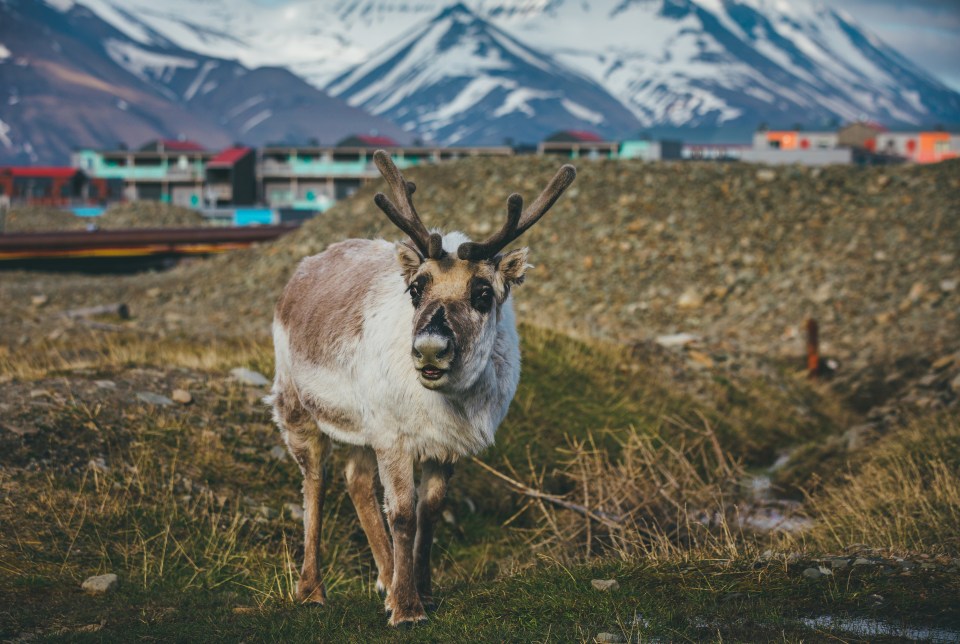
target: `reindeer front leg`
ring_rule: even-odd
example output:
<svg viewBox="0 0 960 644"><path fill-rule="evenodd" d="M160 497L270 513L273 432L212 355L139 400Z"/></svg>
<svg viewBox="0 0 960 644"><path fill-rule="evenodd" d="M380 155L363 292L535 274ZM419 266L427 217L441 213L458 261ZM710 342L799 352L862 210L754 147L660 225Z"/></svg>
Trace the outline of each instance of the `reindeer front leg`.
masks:
<svg viewBox="0 0 960 644"><path fill-rule="evenodd" d="M453 472L453 464L441 463L435 460L423 461L420 484L418 489L417 522L417 529L414 550L414 566L417 590L424 606L432 610L435 606L433 600L430 559L435 525L443 507L447 489L447 483Z"/></svg>
<svg viewBox="0 0 960 644"><path fill-rule="evenodd" d="M391 612L388 624L395 626L404 623L415 623L426 619L426 615L415 585L413 558L413 548L417 527L416 523L414 465L412 457L401 451L378 451L377 456L380 478L384 488L384 501L387 519L393 538L393 554L394 562L392 583L386 606Z"/></svg>
<svg viewBox="0 0 960 644"><path fill-rule="evenodd" d="M286 437L289 448L300 468L304 477L303 487L304 503L304 559L297 587L297 598L302 602L325 603L325 589L320 571L322 519L326 484L324 473L324 465L330 450L330 440L324 435L305 437L288 431Z"/></svg>

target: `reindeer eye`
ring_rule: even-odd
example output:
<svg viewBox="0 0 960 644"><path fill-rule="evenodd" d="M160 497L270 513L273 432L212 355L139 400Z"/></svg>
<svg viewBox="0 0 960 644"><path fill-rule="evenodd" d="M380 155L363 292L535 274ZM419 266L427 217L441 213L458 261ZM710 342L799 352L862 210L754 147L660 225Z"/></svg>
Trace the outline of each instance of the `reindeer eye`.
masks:
<svg viewBox="0 0 960 644"><path fill-rule="evenodd" d="M471 304L473 308L482 313L486 313L492 308L494 296L493 290L491 285L484 281L480 281L473 284L471 291Z"/></svg>
<svg viewBox="0 0 960 644"><path fill-rule="evenodd" d="M424 286L424 279L419 278L409 285L407 290L410 294L413 305L415 308L419 308L422 299Z"/></svg>

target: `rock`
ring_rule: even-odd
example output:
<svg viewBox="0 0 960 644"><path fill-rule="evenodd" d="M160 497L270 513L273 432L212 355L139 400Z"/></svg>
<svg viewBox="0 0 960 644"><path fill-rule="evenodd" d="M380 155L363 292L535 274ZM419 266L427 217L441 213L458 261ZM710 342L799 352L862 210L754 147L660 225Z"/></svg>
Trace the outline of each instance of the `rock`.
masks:
<svg viewBox="0 0 960 644"><path fill-rule="evenodd" d="M98 388L105 389L115 389L116 387L115 383L110 380L95 380L94 383Z"/></svg>
<svg viewBox="0 0 960 644"><path fill-rule="evenodd" d="M843 569L848 567L849 563L848 559L842 558L832 558L828 560L828 561L833 569Z"/></svg>
<svg viewBox="0 0 960 644"><path fill-rule="evenodd" d="M619 583L614 579L602 580L596 579L591 581L591 586L595 589L601 591L615 591L619 589Z"/></svg>
<svg viewBox="0 0 960 644"><path fill-rule="evenodd" d="M90 577L83 582L81 587L85 591L92 594L105 594L115 591L119 585L119 581L117 575L111 573L102 575Z"/></svg>
<svg viewBox="0 0 960 644"><path fill-rule="evenodd" d="M859 557L853 562L853 566L859 566L876 565L876 562L862 557Z"/></svg>
<svg viewBox="0 0 960 644"><path fill-rule="evenodd" d="M701 338L696 335L688 333L677 333L675 334L662 335L656 337L655 342L662 347L669 348L682 347L699 342Z"/></svg>
<svg viewBox="0 0 960 644"><path fill-rule="evenodd" d="M806 569L802 573L803 577L810 579L815 580L833 573L822 567L815 568L811 567Z"/></svg>
<svg viewBox="0 0 960 644"><path fill-rule="evenodd" d="M710 368L714 366L714 360L708 355L702 352L694 350L687 351L688 358L694 363L705 368Z"/></svg>
<svg viewBox="0 0 960 644"><path fill-rule="evenodd" d="M622 643L627 641L621 634L602 632L596 636L594 641L598 643Z"/></svg>
<svg viewBox="0 0 960 644"><path fill-rule="evenodd" d="M442 518L444 522L452 526L456 526L456 520L455 516L449 508L445 508L442 513Z"/></svg>
<svg viewBox="0 0 960 644"><path fill-rule="evenodd" d="M165 396L149 392L138 392L136 396L139 400L148 404L163 406L169 406L173 404L173 401L169 398Z"/></svg>
<svg viewBox="0 0 960 644"><path fill-rule="evenodd" d="M88 464L88 468L97 471L101 473L107 473L111 470L106 463L105 459L102 457L98 457L93 459L89 460Z"/></svg>
<svg viewBox="0 0 960 644"><path fill-rule="evenodd" d="M145 295L150 298L157 298L161 293L161 289L158 287L152 287L145 292Z"/></svg>
<svg viewBox="0 0 960 644"><path fill-rule="evenodd" d="M31 297L31 305L38 308L42 307L48 303L48 297L44 294L36 294Z"/></svg>
<svg viewBox="0 0 960 644"><path fill-rule="evenodd" d="M775 171L771 169L765 168L757 170L756 174L756 178L758 181L765 182L773 181L777 176Z"/></svg>
<svg viewBox="0 0 960 644"><path fill-rule="evenodd" d="M677 300L677 308L684 310L688 310L700 308L703 304L703 298L694 288L687 288Z"/></svg>
<svg viewBox="0 0 960 644"><path fill-rule="evenodd" d="M187 390L181 389L175 389L172 393L172 401L185 405L190 404L193 400L192 395Z"/></svg>
<svg viewBox="0 0 960 644"><path fill-rule="evenodd" d="M231 369L230 373L233 378L243 384L253 386L266 386L270 384L270 382L265 376L258 372L242 367Z"/></svg>
<svg viewBox="0 0 960 644"><path fill-rule="evenodd" d="M286 447L278 445L273 447L269 452L269 457L281 462L285 462L288 457L288 451Z"/></svg>
<svg viewBox="0 0 960 644"><path fill-rule="evenodd" d="M958 279L945 279L940 281L939 286L941 290L946 293L952 292L957 290L958 284Z"/></svg>
<svg viewBox="0 0 960 644"><path fill-rule="evenodd" d="M304 510L301 504L291 503L288 502L284 504L283 508L285 513L289 518L300 521L304 520Z"/></svg>

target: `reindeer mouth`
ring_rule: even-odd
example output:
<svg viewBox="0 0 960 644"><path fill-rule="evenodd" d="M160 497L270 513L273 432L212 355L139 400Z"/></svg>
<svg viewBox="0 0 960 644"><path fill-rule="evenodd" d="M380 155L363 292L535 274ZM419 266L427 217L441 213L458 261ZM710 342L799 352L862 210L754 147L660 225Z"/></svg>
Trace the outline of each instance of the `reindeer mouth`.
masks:
<svg viewBox="0 0 960 644"><path fill-rule="evenodd" d="M448 371L431 365L427 365L420 369L420 374L425 380L436 381L442 378Z"/></svg>

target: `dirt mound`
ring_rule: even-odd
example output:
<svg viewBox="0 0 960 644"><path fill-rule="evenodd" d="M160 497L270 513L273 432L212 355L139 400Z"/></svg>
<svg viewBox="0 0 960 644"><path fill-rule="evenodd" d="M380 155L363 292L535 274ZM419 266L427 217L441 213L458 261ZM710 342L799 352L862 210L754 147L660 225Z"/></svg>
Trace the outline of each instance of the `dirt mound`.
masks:
<svg viewBox="0 0 960 644"><path fill-rule="evenodd" d="M41 206L24 206L11 209L6 214L3 229L4 233L47 232L73 230L84 230L92 220L79 217L68 211L57 208Z"/></svg>
<svg viewBox="0 0 960 644"><path fill-rule="evenodd" d="M199 227L210 225L209 220L202 216L199 212L178 206L152 201L137 201L111 206L98 220L98 225L103 229L146 228Z"/></svg>
<svg viewBox="0 0 960 644"><path fill-rule="evenodd" d="M32 232L47 232L73 230L83 230L92 225L105 229L199 227L211 225L210 221L194 210L159 202L147 201L138 201L113 205L100 217L79 217L67 210L52 207L32 206L16 207L7 212L4 233Z"/></svg>
<svg viewBox="0 0 960 644"><path fill-rule="evenodd" d="M766 352L798 352L799 328L808 315L819 319L825 352L845 359L870 360L884 352L942 353L956 345L960 286L960 162L927 167L810 169L798 167L772 169L736 164L649 164L637 162L580 162L578 181L539 224L523 236L536 266L515 298L524 318L607 338L630 341L681 331L728 340ZM402 237L371 202L378 185L370 186L280 241L252 251L224 256L170 275L180 286L176 301L181 308L220 312L222 329L256 323L264 332L280 288L300 258L320 251L330 243L350 237ZM507 195L517 190L530 201L546 183L559 163L548 158L476 159L409 171L409 178L418 183L417 206L428 226L482 236L501 224Z"/></svg>

